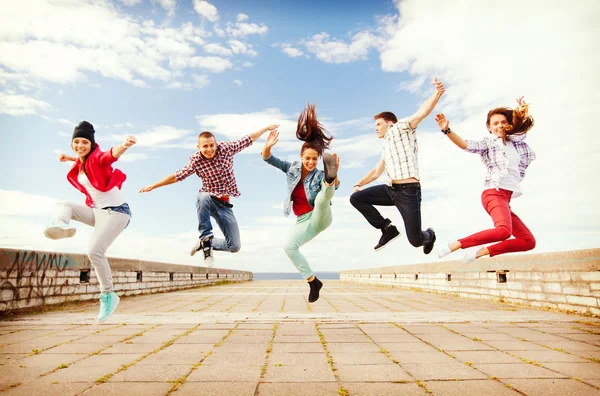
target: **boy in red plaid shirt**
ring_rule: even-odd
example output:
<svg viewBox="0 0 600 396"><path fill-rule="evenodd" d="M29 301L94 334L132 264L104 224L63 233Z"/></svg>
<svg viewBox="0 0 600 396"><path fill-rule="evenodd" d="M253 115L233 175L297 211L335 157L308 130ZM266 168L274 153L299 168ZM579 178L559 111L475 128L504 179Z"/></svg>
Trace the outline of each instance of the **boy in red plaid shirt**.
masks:
<svg viewBox="0 0 600 396"><path fill-rule="evenodd" d="M266 132L275 130L280 125L271 125L231 142L217 142L215 136L210 132L206 131L201 133L198 138L198 152L192 155L186 166L155 184L142 188L139 192L149 192L156 188L182 181L190 175L195 174L202 179L202 187L199 191L196 204L199 224L198 228L200 235L191 252L192 257L197 251L202 250L204 255L204 262L210 269L214 262L213 250L233 252L238 252L241 247L239 228L230 203L230 197L239 197L240 193L237 186L233 168L233 156L248 147ZM210 216L214 217L225 238L214 239Z"/></svg>

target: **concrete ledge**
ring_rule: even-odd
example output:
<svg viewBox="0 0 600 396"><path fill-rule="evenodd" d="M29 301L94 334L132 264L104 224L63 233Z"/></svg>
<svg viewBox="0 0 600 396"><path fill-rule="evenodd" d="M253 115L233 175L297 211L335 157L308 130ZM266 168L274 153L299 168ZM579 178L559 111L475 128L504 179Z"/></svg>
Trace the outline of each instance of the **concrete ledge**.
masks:
<svg viewBox="0 0 600 396"><path fill-rule="evenodd" d="M6 249L0 248L0 314L11 311L75 301L83 301L97 298L99 289L94 270L88 257L82 254ZM109 258L115 291L120 295L130 295L171 291L226 282L241 282L253 280L252 272L184 265L177 265L155 262L117 258Z"/></svg>
<svg viewBox="0 0 600 396"><path fill-rule="evenodd" d="M472 298L497 299L503 301L576 312L586 314L600 315L600 249L583 250L551 253L520 255L510 255L478 260L476 263L466 265L457 261L341 271L340 281L393 286L445 293Z"/></svg>

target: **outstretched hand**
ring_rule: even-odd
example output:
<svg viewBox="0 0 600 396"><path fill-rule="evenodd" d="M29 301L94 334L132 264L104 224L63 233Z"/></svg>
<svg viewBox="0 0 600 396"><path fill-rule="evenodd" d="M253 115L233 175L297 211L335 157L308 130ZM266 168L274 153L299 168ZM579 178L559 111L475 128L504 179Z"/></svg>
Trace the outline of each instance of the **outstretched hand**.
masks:
<svg viewBox="0 0 600 396"><path fill-rule="evenodd" d="M58 158L60 162L66 162L71 161L71 157L63 153L60 153Z"/></svg>
<svg viewBox="0 0 600 396"><path fill-rule="evenodd" d="M273 147L278 141L279 136L279 132L275 129L269 133L269 134L265 143L265 146L269 148Z"/></svg>
<svg viewBox="0 0 600 396"><path fill-rule="evenodd" d="M440 113L435 116L435 120L440 128L442 130L447 129L449 126L449 122L445 117L443 113Z"/></svg>
<svg viewBox="0 0 600 396"><path fill-rule="evenodd" d="M126 148L130 148L132 146L137 143L137 139L133 136L130 135L126 137L123 142L123 146Z"/></svg>
<svg viewBox="0 0 600 396"><path fill-rule="evenodd" d="M433 82L432 83L432 84L436 89L439 92L443 94L445 91L445 89L444 84L435 77Z"/></svg>
<svg viewBox="0 0 600 396"><path fill-rule="evenodd" d="M340 166L340 160L339 156L335 153L333 153L333 156L336 162L336 171L338 171Z"/></svg>
<svg viewBox="0 0 600 396"><path fill-rule="evenodd" d="M153 185L149 185L149 186L144 187L141 189L140 189L139 193L149 192L153 190L154 189Z"/></svg>

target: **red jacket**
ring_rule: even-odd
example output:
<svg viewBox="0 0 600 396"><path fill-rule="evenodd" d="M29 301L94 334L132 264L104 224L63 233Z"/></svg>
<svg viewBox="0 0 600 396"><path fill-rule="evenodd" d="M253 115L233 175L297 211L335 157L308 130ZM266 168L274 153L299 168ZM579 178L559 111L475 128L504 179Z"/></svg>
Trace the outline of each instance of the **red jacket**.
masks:
<svg viewBox="0 0 600 396"><path fill-rule="evenodd" d="M109 191L116 186L120 189L123 183L126 179L126 175L118 169L112 169L112 164L118 160L112 156L112 148L106 152L102 152L97 144L95 149L88 155L85 165L86 174L92 186L100 191L105 192ZM88 192L78 181L78 177L81 167L81 159L77 160L67 175L67 180L76 188L86 196L86 205L93 208L93 202Z"/></svg>

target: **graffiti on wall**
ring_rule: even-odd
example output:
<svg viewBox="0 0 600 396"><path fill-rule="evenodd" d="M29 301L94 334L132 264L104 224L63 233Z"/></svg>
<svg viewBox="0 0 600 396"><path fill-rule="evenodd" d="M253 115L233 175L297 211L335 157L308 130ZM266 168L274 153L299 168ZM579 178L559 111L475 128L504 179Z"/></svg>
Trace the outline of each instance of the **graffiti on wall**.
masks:
<svg viewBox="0 0 600 396"><path fill-rule="evenodd" d="M60 275L69 267L73 267L78 264L75 259L67 255L60 253L39 252L33 251L6 251L7 266L0 273L0 302L5 302L23 300L27 301L38 298L44 299L48 296L61 294L63 288L69 286L68 281Z"/></svg>

